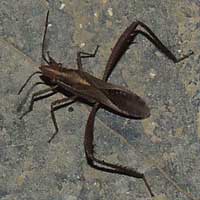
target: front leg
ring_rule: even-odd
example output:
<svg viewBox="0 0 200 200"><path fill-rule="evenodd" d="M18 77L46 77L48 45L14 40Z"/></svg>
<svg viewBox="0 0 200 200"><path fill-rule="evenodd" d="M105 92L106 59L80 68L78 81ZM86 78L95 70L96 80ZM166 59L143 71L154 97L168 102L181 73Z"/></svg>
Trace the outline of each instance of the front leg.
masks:
<svg viewBox="0 0 200 200"><path fill-rule="evenodd" d="M97 159L94 155L94 151L93 146L94 148L93 141L94 137L93 133L94 129L94 122L96 113L99 107L99 106L97 103L92 109L92 110L90 113L87 123L85 132L84 143L85 152L88 164L92 167L99 170L107 172L112 173L120 174L130 176L136 178L142 179L144 182L151 196L153 197L154 195L151 189L149 184L146 179L144 174L142 173L140 173L133 169L128 167L110 163L102 160Z"/></svg>
<svg viewBox="0 0 200 200"><path fill-rule="evenodd" d="M28 98L33 89L38 85L47 85L43 82L38 82L34 83L28 91L25 97L18 106L17 108L17 112L20 112L22 108L23 104L24 105ZM23 89L25 85L25 83L23 86L18 93L20 93Z"/></svg>
<svg viewBox="0 0 200 200"><path fill-rule="evenodd" d="M28 110L25 112L24 112L20 118L21 119L26 115L33 110L33 108L34 102L44 98L47 96L52 95L50 94L55 94L54 88L55 90L57 87L58 86L54 86L54 87L41 90L37 92L33 93L32 98L31 96L31 100ZM51 92L53 93L49 94L50 90Z"/></svg>

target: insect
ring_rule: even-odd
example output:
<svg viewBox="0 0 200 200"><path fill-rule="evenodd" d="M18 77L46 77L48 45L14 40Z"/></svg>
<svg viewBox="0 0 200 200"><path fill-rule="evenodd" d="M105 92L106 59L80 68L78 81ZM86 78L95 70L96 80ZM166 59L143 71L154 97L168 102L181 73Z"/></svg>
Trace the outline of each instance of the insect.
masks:
<svg viewBox="0 0 200 200"><path fill-rule="evenodd" d="M71 92L71 95L55 101L51 103L51 116L55 129L54 133L48 142L51 142L58 132L58 128L54 111L61 107L71 104L78 100L83 99L87 100L90 103L94 105L89 115L86 126L84 140L85 156L86 154L87 161L90 166L96 169L112 173L120 174L142 179L144 182L152 198L154 195L148 182L144 174L136 171L133 169L128 167L110 163L95 157L93 146L94 122L97 110L102 107L117 114L134 119L144 119L150 117L150 109L141 97L125 88L107 82L108 79L112 71L120 59L132 43L137 35L140 34L147 38L152 43L164 54L175 63L180 62L194 53L192 51L178 59L175 56L156 36L147 25L139 21L133 22L122 34L115 45L108 60L102 80L95 77L84 71L82 67L82 59L85 58L95 57L99 47L98 44L94 52L95 53L77 52L77 63L78 69L70 69L63 67L62 63L57 63L54 58L51 57L49 51L45 52L45 41L47 32L49 11L47 13L42 45L42 57L46 63L39 67L40 71L36 71L35 73L31 74L22 86L18 93L20 94L29 81L35 74L39 74L42 81L35 83L35 85L40 84L48 85L48 88L39 91L32 94L30 105L26 112L22 113L21 119L28 113L32 111L34 102L40 99L59 92L63 93L65 95ZM144 29L144 31L137 29L138 26Z"/></svg>

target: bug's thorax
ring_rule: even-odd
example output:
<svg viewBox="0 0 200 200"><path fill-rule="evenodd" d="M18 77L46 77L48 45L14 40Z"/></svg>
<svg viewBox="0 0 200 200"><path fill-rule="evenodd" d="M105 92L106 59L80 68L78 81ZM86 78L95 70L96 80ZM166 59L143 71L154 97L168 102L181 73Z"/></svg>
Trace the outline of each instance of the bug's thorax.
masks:
<svg viewBox="0 0 200 200"><path fill-rule="evenodd" d="M41 69L43 75L51 80L51 81L56 82L62 82L68 85L69 85L73 86L77 84L86 85L90 85L90 83L85 79L81 75L79 71L80 70L68 69L67 68L60 66L62 65L41 65L40 67L40 71Z"/></svg>

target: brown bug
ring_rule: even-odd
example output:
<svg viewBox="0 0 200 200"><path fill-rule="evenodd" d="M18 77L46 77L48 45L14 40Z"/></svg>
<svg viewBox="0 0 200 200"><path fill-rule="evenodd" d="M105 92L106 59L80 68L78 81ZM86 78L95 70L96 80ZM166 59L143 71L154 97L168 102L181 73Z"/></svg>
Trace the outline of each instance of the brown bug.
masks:
<svg viewBox="0 0 200 200"><path fill-rule="evenodd" d="M77 55L77 61L78 69L68 69L63 67L61 63L57 63L50 55L48 51L45 56L45 40L47 31L49 11L47 13L42 46L42 57L47 64L39 67L40 70L30 75L17 94L20 94L23 89L31 78L36 74L41 74L40 78L44 82L39 82L35 84L46 84L50 87L48 88L37 92L32 95L31 102L29 108L21 117L21 118L31 111L32 111L34 102L49 95L50 90L53 94L60 91L62 93L69 92L73 95L66 97L60 100L57 100L51 103L51 115L55 130L54 135L48 140L49 144L58 132L58 128L55 116L54 111L64 105L68 105L80 99L84 99L93 104L94 105L90 113L87 123L85 132L84 143L85 152L88 164L96 169L112 173L115 173L130 176L137 178L143 179L146 186L151 196L155 196L154 195L145 177L145 175L125 166L114 164L97 159L94 155L93 142L93 137L94 121L97 110L101 107L107 108L108 110L123 116L134 119L144 119L150 116L150 110L142 98L125 88L106 82L112 71L120 59L132 43L137 35L140 34L147 38L151 42L164 54L175 63L176 63L188 57L194 53L191 52L178 59L175 56L157 37L144 23L138 21L134 22L124 31L115 45L110 56L104 72L103 79L101 80L83 71L82 64L82 59L84 58L95 57L99 47L98 45L94 53L78 52ZM136 29L139 25L144 31Z"/></svg>

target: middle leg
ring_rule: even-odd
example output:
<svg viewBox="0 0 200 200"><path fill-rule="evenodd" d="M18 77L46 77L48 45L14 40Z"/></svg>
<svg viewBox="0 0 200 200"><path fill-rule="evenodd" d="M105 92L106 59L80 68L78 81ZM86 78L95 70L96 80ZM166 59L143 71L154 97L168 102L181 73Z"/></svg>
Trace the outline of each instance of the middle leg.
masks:
<svg viewBox="0 0 200 200"><path fill-rule="evenodd" d="M51 103L51 117L54 125L55 131L54 133L48 141L49 144L54 138L57 134L58 133L58 129L57 122L55 117L55 113L54 112L60 108L66 106L67 106L75 102L77 97L75 96L71 96L73 97L68 97L61 99L59 99Z"/></svg>
<svg viewBox="0 0 200 200"><path fill-rule="evenodd" d="M77 52L77 61L78 69L82 71L83 70L82 67L82 60L80 59L85 58L95 57L97 52L99 48L99 46L98 44L94 52L95 53L80 52L82 51Z"/></svg>

